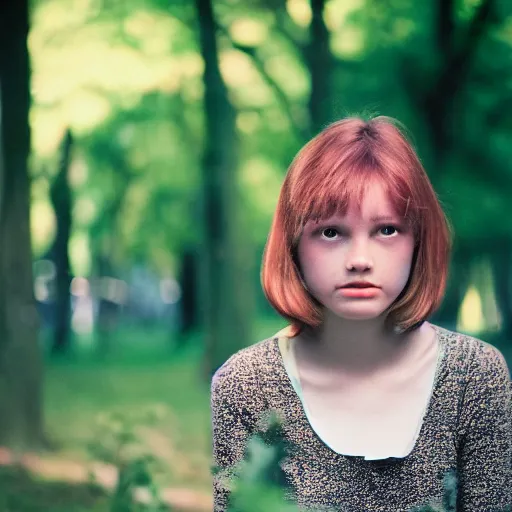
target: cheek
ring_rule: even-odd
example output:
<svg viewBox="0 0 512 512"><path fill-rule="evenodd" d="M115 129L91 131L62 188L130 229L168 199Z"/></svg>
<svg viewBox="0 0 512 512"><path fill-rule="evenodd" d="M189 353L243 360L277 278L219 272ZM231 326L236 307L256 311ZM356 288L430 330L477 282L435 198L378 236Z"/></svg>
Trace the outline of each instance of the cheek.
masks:
<svg viewBox="0 0 512 512"><path fill-rule="evenodd" d="M400 269L397 281L401 287L405 286L409 278L410 274L411 268L410 264L404 264Z"/></svg>
<svg viewBox="0 0 512 512"><path fill-rule="evenodd" d="M323 279L324 273L321 269L329 268L329 264L326 260L326 255L322 251L316 250L312 244L303 243L299 244L297 252L299 269L304 279L308 282L309 286L314 287L314 283L317 283Z"/></svg>
<svg viewBox="0 0 512 512"><path fill-rule="evenodd" d="M340 256L336 251L326 251L319 247L312 244L303 244L303 246L299 246L298 253L298 259L300 267L304 275L315 276L318 278L325 274L325 271L329 269L335 269L339 266Z"/></svg>
<svg viewBox="0 0 512 512"><path fill-rule="evenodd" d="M389 275L394 275L398 277L398 281L402 284L406 283L410 275L412 268L413 250L408 248L408 249L401 253L391 261L391 266L387 268L389 271Z"/></svg>
<svg viewBox="0 0 512 512"><path fill-rule="evenodd" d="M407 249L390 253L387 258L388 263L399 268L410 268L412 261L412 256L413 258L412 252Z"/></svg>

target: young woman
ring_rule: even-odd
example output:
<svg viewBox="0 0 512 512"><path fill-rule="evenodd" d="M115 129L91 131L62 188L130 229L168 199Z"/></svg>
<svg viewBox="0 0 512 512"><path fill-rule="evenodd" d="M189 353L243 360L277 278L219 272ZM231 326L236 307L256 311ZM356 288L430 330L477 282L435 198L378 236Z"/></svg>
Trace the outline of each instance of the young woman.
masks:
<svg viewBox="0 0 512 512"><path fill-rule="evenodd" d="M281 463L291 490L287 495L301 507L363 512L406 512L417 506L443 502L443 476L455 470L458 480L457 511L511 510L512 462L511 376L503 355L487 342L428 323L427 319L440 305L445 289L451 245L451 230L426 173L404 133L391 118L378 117L368 121L352 117L330 125L299 152L285 177L263 258L262 287L269 302L291 325L274 335L236 353L214 374L211 391L214 463L224 470L214 477L214 511L226 511L229 498L228 478L243 457L248 437L262 427L261 418L271 409L282 417L284 438L297 448Z"/></svg>

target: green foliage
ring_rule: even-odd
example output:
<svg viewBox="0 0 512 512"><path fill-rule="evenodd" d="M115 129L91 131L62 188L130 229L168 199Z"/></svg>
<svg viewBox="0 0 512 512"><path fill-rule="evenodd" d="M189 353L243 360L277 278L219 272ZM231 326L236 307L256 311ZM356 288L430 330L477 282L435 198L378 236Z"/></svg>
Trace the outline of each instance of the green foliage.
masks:
<svg viewBox="0 0 512 512"><path fill-rule="evenodd" d="M297 509L291 503L287 503L285 499L286 482L284 472L279 464L290 451L290 447L285 444L282 432L282 424L277 415L271 414L267 419L266 429L250 438L248 442L245 456L237 472L236 486L230 497L230 503L229 512L259 512L274 511L292 512Z"/></svg>
<svg viewBox="0 0 512 512"><path fill-rule="evenodd" d="M141 510L149 512L156 512L170 509L160 496L160 489L154 477L155 472L163 469L161 463L145 446L142 435L137 430L142 426L154 426L161 417L163 412L161 408L157 409L152 408L129 415L116 413L98 416L97 430L89 445L90 454L96 459L115 466L118 474L117 484L112 497L110 512L135 512ZM145 490L146 502L142 508L135 494ZM93 472L90 478L94 480Z"/></svg>
<svg viewBox="0 0 512 512"><path fill-rule="evenodd" d="M442 505L432 505L428 504L420 507L415 508L409 512L456 512L457 488L457 477L454 471L447 471L443 479L444 491L443 501Z"/></svg>
<svg viewBox="0 0 512 512"><path fill-rule="evenodd" d="M180 251L198 241L199 162L204 142L203 86L201 82L203 64L199 50L197 16L193 2L154 0L71 2L64 0L33 1L30 46L34 81L32 110L33 166L36 171L53 160L64 124L71 127L77 140L77 161L87 168L84 186L77 186L74 235L81 243L71 256L77 268L88 268L77 263L86 247L96 253L109 233L116 266L142 261L170 273L178 267ZM512 49L509 33L510 5L504 0L495 3L495 12L472 41L471 30L483 2L464 1L455 4L448 25L454 25L447 42L451 51L440 50L441 28L435 3L329 0L325 12L334 64L329 80L333 96L327 99L331 119L368 110L400 118L412 131L421 156L460 237L477 242L511 235L511 218L503 215L512 185L510 138L510 74L508 65ZM214 2L222 74L235 108L241 159L239 174L244 218L249 228L242 243L257 247L264 244L285 170L310 133L308 105L312 91L307 55L311 6L307 0L273 0L257 1L219 0ZM466 52L465 72L457 73L454 98L442 109L449 143L441 164L434 164L429 112L424 103L432 93L444 97L438 86L451 67L449 59L453 51ZM38 250L48 247L52 223L45 178L39 177L34 187L34 229Z"/></svg>
<svg viewBox="0 0 512 512"><path fill-rule="evenodd" d="M86 246L96 253L109 244L116 267L140 261L166 271L178 266L179 255L185 245L197 243L198 162L203 144L203 92L201 82L203 67L197 44L197 21L192 2L185 0L106 0L102 1L33 0L29 47L33 72L31 120L34 170L50 165L64 127L71 126L78 139L73 183L76 199L74 235L88 238ZM217 0L215 6L219 31L219 60L236 113L241 145L240 179L248 231L240 242L250 248L264 245L284 172L304 140L299 135L308 130L308 106L311 78L304 52L309 37L308 0ZM466 37L484 0L455 2L448 25L453 25L452 50L470 49L466 73L457 73L456 95L442 111L450 143L441 165L425 165L454 225L457 235L482 251L511 236L512 218L507 213L512 181L510 65L510 2L499 0L482 36L472 42ZM425 98L434 93L443 71L450 70L449 52L439 51L439 17L435 10L442 2L330 0L329 22L331 48L336 60L332 76L331 120L367 109L400 118L413 132L423 161L433 163ZM111 418L112 425L122 423L115 436L111 430L93 450L98 457L111 462L124 471L119 496L126 496L131 485L150 481L152 461L142 455L118 455L138 441L132 425ZM283 453L265 450L268 444L261 439L253 444L248 455L253 466L245 469L249 484L240 483L240 495L254 496L255 474L260 474L273 491L259 494L277 499L271 475L279 476L275 463ZM41 232L41 248L49 245L51 217L47 209L35 209L34 231ZM47 202L48 179L40 175L31 191L38 206ZM265 37L254 38L247 20L256 22ZM254 505L250 497L239 506ZM79 170L85 168L82 184Z"/></svg>

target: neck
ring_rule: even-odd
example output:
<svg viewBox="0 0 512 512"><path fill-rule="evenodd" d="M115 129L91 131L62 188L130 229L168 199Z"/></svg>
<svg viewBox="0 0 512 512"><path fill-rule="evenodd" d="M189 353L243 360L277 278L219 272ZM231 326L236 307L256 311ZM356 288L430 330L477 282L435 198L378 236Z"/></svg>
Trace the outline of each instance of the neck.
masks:
<svg viewBox="0 0 512 512"><path fill-rule="evenodd" d="M356 372L379 368L391 364L412 351L415 344L412 342L432 328L425 322L420 328L408 333L403 334L391 332L385 326L384 318L378 318L370 320L355 320L345 319L332 315L326 314L323 323L316 329L305 329L297 338L297 352L302 354L303 358L322 366L332 368L341 368Z"/></svg>

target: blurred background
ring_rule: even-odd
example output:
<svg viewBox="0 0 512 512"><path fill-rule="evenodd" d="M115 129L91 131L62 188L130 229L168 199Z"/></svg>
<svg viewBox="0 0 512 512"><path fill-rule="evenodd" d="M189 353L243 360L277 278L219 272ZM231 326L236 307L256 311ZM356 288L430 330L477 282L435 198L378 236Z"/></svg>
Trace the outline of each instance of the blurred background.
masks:
<svg viewBox="0 0 512 512"><path fill-rule="evenodd" d="M234 351L270 336L287 324L266 303L259 280L262 253L285 172L296 152L328 123L351 114L382 114L399 118L408 128L456 235L445 302L430 321L493 342L511 362L512 336L512 143L512 3L503 0L170 0L17 0L0 6L0 446L0 511L138 510L125 490L136 488L136 503L166 503L174 510L211 511L209 383L212 374Z"/></svg>

